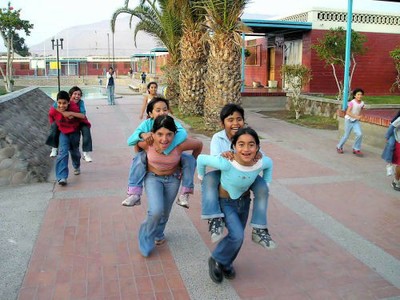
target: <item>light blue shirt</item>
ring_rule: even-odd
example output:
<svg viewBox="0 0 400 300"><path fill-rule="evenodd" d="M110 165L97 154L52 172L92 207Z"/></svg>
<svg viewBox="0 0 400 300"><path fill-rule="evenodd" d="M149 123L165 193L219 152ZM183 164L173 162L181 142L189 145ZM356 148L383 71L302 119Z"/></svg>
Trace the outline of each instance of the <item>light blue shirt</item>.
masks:
<svg viewBox="0 0 400 300"><path fill-rule="evenodd" d="M266 183L271 182L272 178L273 162L269 157L265 156L254 165L252 166L244 166L235 161L236 160L230 161L220 156L208 155L200 154L197 159L197 170L199 179L201 180L205 174L207 166L220 170L221 170L221 185L228 193L231 199L238 199L243 193L247 191L254 182L259 173L262 171L263 175L262 177Z"/></svg>
<svg viewBox="0 0 400 300"><path fill-rule="evenodd" d="M128 138L127 142L128 146L134 146L140 141L144 141L142 140L144 139L140 138L140 134L149 132L153 129L154 119L150 118L141 122L132 135ZM167 155L177 146L186 140L187 136L187 133L180 123L175 120L174 121L177 128L177 131L171 144L163 153Z"/></svg>

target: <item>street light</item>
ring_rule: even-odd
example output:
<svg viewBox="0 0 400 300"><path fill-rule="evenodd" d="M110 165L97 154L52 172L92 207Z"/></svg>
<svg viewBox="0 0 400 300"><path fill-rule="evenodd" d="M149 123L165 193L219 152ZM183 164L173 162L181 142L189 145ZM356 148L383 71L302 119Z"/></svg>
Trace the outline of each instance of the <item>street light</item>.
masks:
<svg viewBox="0 0 400 300"><path fill-rule="evenodd" d="M52 49L54 50L55 45L57 49L56 53L57 67L58 86L58 92L60 92L60 74L59 57L59 48L60 46L62 50L63 48L63 38L57 39L55 41L54 37L51 41L52 41Z"/></svg>

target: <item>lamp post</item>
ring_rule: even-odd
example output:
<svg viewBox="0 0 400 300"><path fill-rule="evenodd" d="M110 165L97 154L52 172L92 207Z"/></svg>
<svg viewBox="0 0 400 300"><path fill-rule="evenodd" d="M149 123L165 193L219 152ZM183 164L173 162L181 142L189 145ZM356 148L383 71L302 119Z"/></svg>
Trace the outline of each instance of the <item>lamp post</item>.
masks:
<svg viewBox="0 0 400 300"><path fill-rule="evenodd" d="M52 49L54 50L55 45L56 47L56 54L57 68L58 86L58 92L60 92L60 74L59 57L59 48L60 46L62 50L63 48L63 38L57 39L55 41L54 37L51 41L52 41Z"/></svg>

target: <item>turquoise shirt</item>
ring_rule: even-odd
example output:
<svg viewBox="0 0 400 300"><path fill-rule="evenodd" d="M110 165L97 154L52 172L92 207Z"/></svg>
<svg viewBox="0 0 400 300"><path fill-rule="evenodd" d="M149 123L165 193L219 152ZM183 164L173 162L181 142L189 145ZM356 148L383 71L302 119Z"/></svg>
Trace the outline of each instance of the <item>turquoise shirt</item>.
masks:
<svg viewBox="0 0 400 300"><path fill-rule="evenodd" d="M252 166L244 166L235 161L236 160L230 161L220 156L208 155L200 154L197 159L197 170L199 179L201 180L205 174L207 166L220 170L221 170L221 185L228 193L231 199L238 199L243 193L247 191L254 182L259 173L264 172L262 177L266 183L270 183L272 179L273 161L268 157L263 155L262 159L258 160L256 164Z"/></svg>
<svg viewBox="0 0 400 300"><path fill-rule="evenodd" d="M142 137L141 139L139 134L151 132L151 131L153 127L154 121L155 120L150 118L145 120L141 122L132 135L128 138L127 142L128 146L135 146L139 141L143 141ZM175 124L177 128L177 131L171 144L163 153L167 155L169 155L172 150L180 144L185 141L187 137L187 133L180 123L175 120Z"/></svg>

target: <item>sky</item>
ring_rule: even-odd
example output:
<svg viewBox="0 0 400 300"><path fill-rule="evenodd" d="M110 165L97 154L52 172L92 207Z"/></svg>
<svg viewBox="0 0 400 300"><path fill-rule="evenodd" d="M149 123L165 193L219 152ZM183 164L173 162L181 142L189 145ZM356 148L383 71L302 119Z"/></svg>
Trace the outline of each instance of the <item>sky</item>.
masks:
<svg viewBox="0 0 400 300"><path fill-rule="evenodd" d="M8 1L16 9L21 9L21 19L27 20L35 26L29 36L24 38L28 47L39 43L53 36L57 38L57 33L63 30L74 26L90 24L105 20L110 20L113 12L124 5L125 0L6 0L0 0L0 8L7 7ZM349 0L254 0L250 0L250 3L246 6L245 13L250 14L275 15L280 16L307 11L312 8L318 8L322 7L347 9ZM400 13L400 3L394 3L371 0L353 0L353 12L358 10L365 11L376 11L383 12ZM139 0L130 0L129 7L132 8L139 4ZM4 49L2 40L0 43L0 50Z"/></svg>

